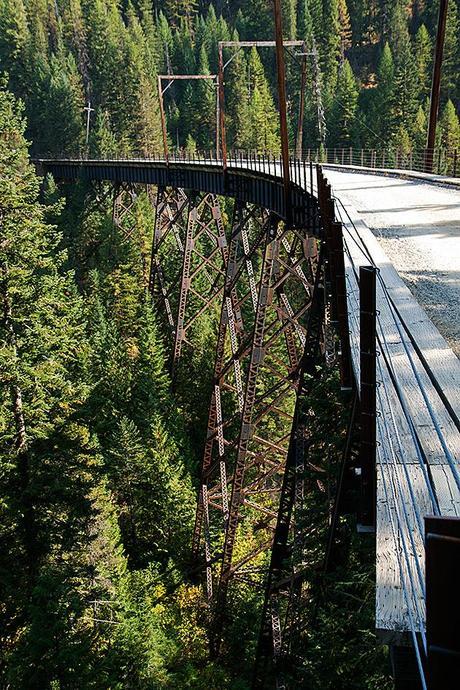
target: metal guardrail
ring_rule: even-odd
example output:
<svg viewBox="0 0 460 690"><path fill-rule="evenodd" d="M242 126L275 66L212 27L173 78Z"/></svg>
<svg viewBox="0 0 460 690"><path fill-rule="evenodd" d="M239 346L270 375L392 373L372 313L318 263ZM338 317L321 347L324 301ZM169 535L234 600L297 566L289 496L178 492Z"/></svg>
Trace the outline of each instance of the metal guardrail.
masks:
<svg viewBox="0 0 460 690"><path fill-rule="evenodd" d="M304 149L300 157L296 151L290 151L291 171L304 164L315 163L389 170L411 170L415 172L432 172L432 174L455 177L460 176L460 149L449 149L440 147L433 150L423 149L404 150L399 148L371 149L348 147L337 147L321 149ZM170 150L166 160L163 152L155 151L126 151L108 152L103 156L90 154L84 151L76 152L71 160L140 160L173 163L185 162L198 163L222 167L222 159L218 157L215 150L203 150L189 151L181 149ZM227 167L244 167L264 173L280 175L282 164L281 156L267 151L233 149L227 153ZM68 153L62 155L55 152L47 152L33 157L44 159L69 159ZM427 161L432 163L432 170L427 169ZM297 174L298 183L302 182Z"/></svg>

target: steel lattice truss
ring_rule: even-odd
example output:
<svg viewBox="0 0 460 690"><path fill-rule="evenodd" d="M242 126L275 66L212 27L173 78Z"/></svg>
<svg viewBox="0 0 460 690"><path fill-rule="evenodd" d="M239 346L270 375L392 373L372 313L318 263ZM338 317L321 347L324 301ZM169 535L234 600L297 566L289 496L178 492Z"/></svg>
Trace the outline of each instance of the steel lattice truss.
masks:
<svg viewBox="0 0 460 690"><path fill-rule="evenodd" d="M155 220L148 285L171 339L171 369L176 374L186 346L191 346L203 314L211 315L217 327L212 387L193 540L193 562L203 562L206 593L215 614L211 637L213 654L218 654L228 614L228 599L232 583L241 582L265 593L253 681L254 687L262 687L267 674L276 675L278 688L284 687L282 666L292 656L302 623L302 610L308 597L302 589L305 531L298 521L304 507L304 494L321 481L321 471L309 463L308 452L311 433L308 426L309 400L317 385L316 366L321 360L330 365L336 361L335 340L331 325L331 307L325 246L314 237L319 218L309 215L310 228L288 228L277 216L260 207L235 201L232 221L226 235L218 197L214 194L159 187L154 200ZM114 222L130 238L135 226L136 187L119 184L114 192Z"/></svg>
<svg viewBox="0 0 460 690"><path fill-rule="evenodd" d="M135 232L137 222L134 210L137 197L137 193L135 185L128 183L120 183L114 186L113 195L113 222L122 232L126 240L130 239Z"/></svg>
<svg viewBox="0 0 460 690"><path fill-rule="evenodd" d="M219 309L212 390L202 468L202 476L193 541L193 557L205 559L206 591L215 611L213 642L217 653L224 623L223 617L230 583L239 580L263 589L276 525L284 473L293 430L294 416L304 353L318 263L317 242L307 228L287 228L278 218L261 208L235 202L230 236L226 239L217 198L213 195L187 193L183 190L159 189L156 205L156 219L151 261L150 290L163 309L173 344L173 368L177 367L188 332L206 310ZM316 326L316 341L321 340L324 324L321 319Z"/></svg>
<svg viewBox="0 0 460 690"><path fill-rule="evenodd" d="M215 194L191 193L186 194L184 190L159 188L157 193L154 235L152 249L149 288L156 303L162 306L172 339L172 370L176 370L184 344L190 345L190 334L199 324L200 316L211 309L216 309L216 304L221 300L228 254L228 249L219 202Z"/></svg>

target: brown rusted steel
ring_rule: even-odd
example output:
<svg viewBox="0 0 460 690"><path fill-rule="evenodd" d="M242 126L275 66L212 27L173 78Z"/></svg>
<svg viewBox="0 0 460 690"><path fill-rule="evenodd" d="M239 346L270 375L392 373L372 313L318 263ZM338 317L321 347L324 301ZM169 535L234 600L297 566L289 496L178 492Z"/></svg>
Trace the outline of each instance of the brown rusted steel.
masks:
<svg viewBox="0 0 460 690"><path fill-rule="evenodd" d="M118 183L114 186L113 207L113 222L120 230L126 239L130 239L135 231L136 227L136 218L134 214L134 206L137 196L135 186L128 183Z"/></svg>
<svg viewBox="0 0 460 690"><path fill-rule="evenodd" d="M218 652L223 621L221 616L234 570L233 558L235 547L240 551L244 547L238 541L238 525L242 519L248 524L248 534L271 533L275 525L278 507L277 502L282 480L289 439L298 380L298 365L306 339L306 324L311 301L312 285L308 278L314 271L311 258L305 251L307 230L301 231L289 229L267 215L261 221L262 235L253 226L249 237L240 237L240 246L244 250L235 264L229 258L228 271L234 275L226 290L235 287L242 307L246 305L244 335L232 344L232 358L220 367L220 391L234 394L238 410L222 418L223 456L216 458L215 448L219 439L219 429L214 427L216 416L213 401L210 412L210 424L204 462L208 494L216 500L214 507L224 498L218 470L220 462L224 462L229 488L228 516L219 505L224 539L216 549L222 549L222 561L215 606L216 616L213 631L213 651ZM195 544L199 543L199 520L197 520ZM239 385L233 371L237 364L240 375ZM218 352L222 350L222 338L218 339ZM251 558L246 567L254 567ZM264 245L263 262L259 262Z"/></svg>
<svg viewBox="0 0 460 690"><path fill-rule="evenodd" d="M359 278L360 313L360 420L361 430L360 453L361 481L361 493L360 522L363 526L374 527L376 512L376 396L376 361L377 357L376 342L376 277L377 269L373 266L361 266Z"/></svg>
<svg viewBox="0 0 460 690"><path fill-rule="evenodd" d="M433 170L433 158L435 145L440 96L441 74L445 37L447 18L448 0L440 0L434 62L432 80L429 123L427 138L427 145L425 157L425 172L431 173Z"/></svg>
<svg viewBox="0 0 460 690"><path fill-rule="evenodd" d="M320 345L325 303L323 262L324 248L320 253L308 322L306 343L299 372L299 382L289 446L280 497L279 507L268 573L266 581L264 603L253 678L253 688L264 687L268 666L274 665L285 650L280 622L281 594L284 601L290 601L289 626L295 625L296 607L293 600L299 596L296 571L301 561L301 547L299 543L299 535L293 527L293 511L299 515L302 508L304 487L304 469L306 448L305 438L309 436L305 424L308 420L308 412L309 394L318 377L316 366L320 359ZM291 549L289 544L290 536L294 531L295 537ZM298 559L297 564L289 555L295 552Z"/></svg>
<svg viewBox="0 0 460 690"><path fill-rule="evenodd" d="M276 41L222 41L218 43L224 47L276 47ZM304 46L304 40L284 40L282 44L286 47L296 47Z"/></svg>
<svg viewBox="0 0 460 690"><path fill-rule="evenodd" d="M218 87L219 109L220 144L223 170L225 175L227 167L227 147L226 134L225 111L224 77L223 48L222 43L219 41L218 50Z"/></svg>
<svg viewBox="0 0 460 690"><path fill-rule="evenodd" d="M159 188L157 196L149 285L150 292L164 314L173 340L173 346L171 362L172 370L176 373L181 357L184 343L189 343L188 334L191 329L199 327L199 319L201 315L213 308L215 301L221 299L224 283L228 249L218 197L212 194L186 192L180 189L170 190Z"/></svg>
<svg viewBox="0 0 460 690"><path fill-rule="evenodd" d="M206 594L216 604L212 643L214 651L218 651L223 623L221 616L231 581L236 580L263 588L265 568L262 555L270 549L278 512L278 503L291 431L299 377L299 365L307 338L307 326L317 262L316 242L309 236L310 228L290 228L263 209L236 202L228 246L219 212L211 195L199 195L160 188L158 192L151 267L150 288L167 317L176 357L184 357L182 345L187 342L186 333L191 324L197 324L205 309L221 305L207 431L193 541L193 559L204 563ZM246 539L241 541L238 525L244 521ZM311 231L317 228L317 218L311 217ZM206 295L200 291L205 282L209 288ZM299 500L303 491L296 489Z"/></svg>
<svg viewBox="0 0 460 690"><path fill-rule="evenodd" d="M273 0L276 49L277 80L278 88L278 103L280 119L281 152L282 154L285 209L286 217L289 223L292 217L292 210L290 207L290 173L289 142L287 120L287 106L286 83L282 28L282 19L281 0Z"/></svg>
<svg viewBox="0 0 460 690"><path fill-rule="evenodd" d="M460 518L443 516L425 517L426 579L426 618L427 648L427 672L428 690L445 690L457 687L460 661L460 638L458 622L460 614L460 607L458 593L458 585L460 573Z"/></svg>
<svg viewBox="0 0 460 690"><path fill-rule="evenodd" d="M325 180L320 167L317 166L317 179L318 197L322 221L323 231L325 235L328 264L333 300L333 318L337 322L340 345L340 358L339 356L342 388L347 390L353 388L353 378L350 345L346 282L344 256L343 231L342 224L335 220L335 211L330 187Z"/></svg>

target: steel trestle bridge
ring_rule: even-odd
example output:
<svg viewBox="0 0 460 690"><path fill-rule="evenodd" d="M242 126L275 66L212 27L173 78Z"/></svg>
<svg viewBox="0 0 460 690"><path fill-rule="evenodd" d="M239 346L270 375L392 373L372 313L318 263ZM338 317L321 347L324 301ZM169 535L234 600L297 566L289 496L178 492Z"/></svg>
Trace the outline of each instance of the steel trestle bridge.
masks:
<svg viewBox="0 0 460 690"><path fill-rule="evenodd" d="M458 667L458 634L449 622L459 610L458 598L442 577L454 563L459 570L460 520L460 363L397 274L367 227L352 209L335 198L320 166L291 157L289 188L286 192L279 158L229 152L225 169L217 157L85 160L41 159L35 162L42 173L51 173L57 181L88 180L98 198L113 197L114 220L124 232L135 232L134 206L139 187L148 186L156 213L147 286L170 336L171 368L175 375L204 313L217 314L212 387L192 548L194 559L203 563L204 585L214 613L211 635L212 655L220 654L223 631L228 624L235 581L262 590L264 599L254 669L253 687L268 687L268 677L275 677L277 688L288 687L284 670L299 663L295 642L302 627L304 562L302 512L307 496L321 480L309 456L312 401L322 388L324 372L337 364L350 421L338 478L333 490L328 535L320 569L326 574L333 567L336 532L343 506L343 487L354 476L360 493L355 508L360 530L376 537L376 629L381 639L392 647L396 674L408 649L419 688L439 688ZM226 228L219 197L233 197L233 218Z"/></svg>

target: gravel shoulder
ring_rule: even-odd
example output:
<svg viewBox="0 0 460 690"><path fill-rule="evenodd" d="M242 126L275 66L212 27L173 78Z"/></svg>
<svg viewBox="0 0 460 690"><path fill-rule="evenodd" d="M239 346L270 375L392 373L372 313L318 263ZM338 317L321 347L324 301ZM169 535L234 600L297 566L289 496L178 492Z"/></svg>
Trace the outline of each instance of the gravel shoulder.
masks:
<svg viewBox="0 0 460 690"><path fill-rule="evenodd" d="M421 304L455 353L460 358L460 189L418 181L358 173L353 173L327 169L326 174L337 196L354 207L378 239L387 255L417 300Z"/></svg>

